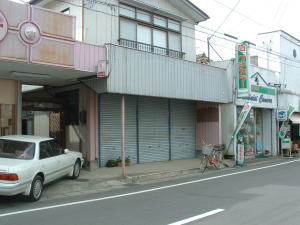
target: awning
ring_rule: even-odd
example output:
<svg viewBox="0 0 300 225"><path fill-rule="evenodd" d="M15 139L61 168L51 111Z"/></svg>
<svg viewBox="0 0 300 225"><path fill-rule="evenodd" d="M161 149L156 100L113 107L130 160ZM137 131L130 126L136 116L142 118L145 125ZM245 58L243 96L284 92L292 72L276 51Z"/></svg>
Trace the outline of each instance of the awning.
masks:
<svg viewBox="0 0 300 225"><path fill-rule="evenodd" d="M290 118L290 120L291 120L293 124L300 124L300 113L293 113Z"/></svg>

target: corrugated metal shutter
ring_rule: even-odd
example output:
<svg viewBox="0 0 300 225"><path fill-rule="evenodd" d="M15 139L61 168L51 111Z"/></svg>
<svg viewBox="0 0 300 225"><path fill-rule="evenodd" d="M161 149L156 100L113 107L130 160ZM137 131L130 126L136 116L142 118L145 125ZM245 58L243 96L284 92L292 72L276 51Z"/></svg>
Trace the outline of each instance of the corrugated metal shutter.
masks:
<svg viewBox="0 0 300 225"><path fill-rule="evenodd" d="M178 159L193 158L195 157L196 143L196 103L192 101L171 100L171 150L172 148L171 155L172 160Z"/></svg>
<svg viewBox="0 0 300 225"><path fill-rule="evenodd" d="M165 161L169 159L169 143L168 120L168 101L167 99L148 97L139 97L139 149L140 161L141 163L150 162L161 161Z"/></svg>
<svg viewBox="0 0 300 225"><path fill-rule="evenodd" d="M99 125L100 131L100 157L101 167L105 166L107 161L111 159L117 159L120 155L121 133L121 114L121 96L116 94L101 94L99 100L100 98L100 127ZM136 155L137 150L136 139L136 101L137 101L135 96L125 96L125 146L126 156L130 156L132 164L136 162Z"/></svg>

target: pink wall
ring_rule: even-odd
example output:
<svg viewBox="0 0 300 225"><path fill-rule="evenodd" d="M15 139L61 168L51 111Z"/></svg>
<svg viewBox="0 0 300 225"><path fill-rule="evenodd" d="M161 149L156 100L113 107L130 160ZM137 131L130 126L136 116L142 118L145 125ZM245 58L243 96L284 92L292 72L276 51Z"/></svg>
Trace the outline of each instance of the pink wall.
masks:
<svg viewBox="0 0 300 225"><path fill-rule="evenodd" d="M98 159L98 154L99 156L98 149L98 116L97 118L98 112L97 94L89 88L87 91L87 123L88 151L87 149L88 157L88 161L93 161Z"/></svg>
<svg viewBox="0 0 300 225"><path fill-rule="evenodd" d="M78 70L95 72L99 60L105 60L106 58L106 47L100 46L90 45L85 43L79 42L75 42L75 69Z"/></svg>
<svg viewBox="0 0 300 225"><path fill-rule="evenodd" d="M220 116L219 105L215 103L203 102L199 102L197 105L197 117L196 138L197 136L196 142L196 146L198 150L202 148L203 143L202 142L203 139L206 144L211 144L216 145L221 144L220 141Z"/></svg>

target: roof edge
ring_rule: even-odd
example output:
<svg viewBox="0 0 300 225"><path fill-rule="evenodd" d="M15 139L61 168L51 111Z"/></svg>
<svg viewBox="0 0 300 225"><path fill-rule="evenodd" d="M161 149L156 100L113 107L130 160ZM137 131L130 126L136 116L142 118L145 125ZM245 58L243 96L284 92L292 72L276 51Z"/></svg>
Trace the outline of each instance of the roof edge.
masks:
<svg viewBox="0 0 300 225"><path fill-rule="evenodd" d="M207 14L194 4L190 1L188 0L181 0L192 9L201 15L204 19L203 21L204 21L210 18ZM197 23L202 22L200 21L194 21Z"/></svg>

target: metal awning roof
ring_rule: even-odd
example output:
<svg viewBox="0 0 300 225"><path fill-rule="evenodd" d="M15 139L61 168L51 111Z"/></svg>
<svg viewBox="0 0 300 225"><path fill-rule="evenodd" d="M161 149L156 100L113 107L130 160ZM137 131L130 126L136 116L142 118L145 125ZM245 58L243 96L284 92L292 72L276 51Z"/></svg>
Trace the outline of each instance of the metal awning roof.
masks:
<svg viewBox="0 0 300 225"><path fill-rule="evenodd" d="M290 118L290 120L291 120L293 124L300 124L300 113L293 113Z"/></svg>
<svg viewBox="0 0 300 225"><path fill-rule="evenodd" d="M66 68L57 66L53 66L40 64L31 63L8 60L4 60L0 59L0 79L4 79L17 80L21 81L22 84L26 84L46 86L60 86L72 84L77 83L79 78L80 79L94 75L96 78L96 73L77 70L70 68Z"/></svg>

